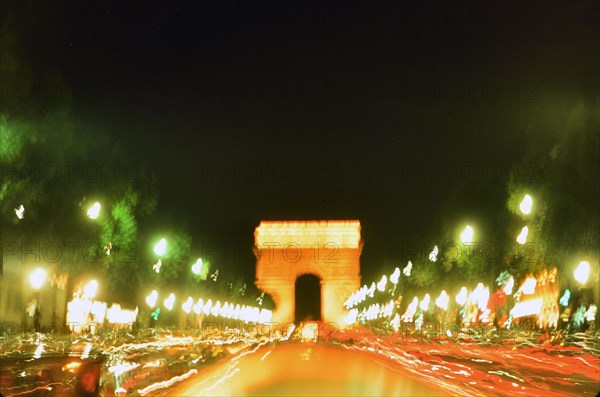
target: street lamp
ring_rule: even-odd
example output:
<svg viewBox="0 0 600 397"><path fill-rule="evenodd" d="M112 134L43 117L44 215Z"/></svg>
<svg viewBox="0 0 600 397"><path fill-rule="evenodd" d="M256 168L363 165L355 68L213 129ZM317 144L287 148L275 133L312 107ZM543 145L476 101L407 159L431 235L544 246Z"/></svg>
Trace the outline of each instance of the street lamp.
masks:
<svg viewBox="0 0 600 397"><path fill-rule="evenodd" d="M457 294L455 298L456 302L457 303L461 306L462 306L466 303L468 296L468 292L466 288L467 287L462 287L458 294Z"/></svg>
<svg viewBox="0 0 600 397"><path fill-rule="evenodd" d="M158 296L158 292L155 290L153 290L150 295L149 294L146 298L146 302L152 310L156 304Z"/></svg>
<svg viewBox="0 0 600 397"><path fill-rule="evenodd" d="M462 233L460 237L462 242L465 244L471 244L473 240L473 238L474 232L472 227L468 225L467 225Z"/></svg>
<svg viewBox="0 0 600 397"><path fill-rule="evenodd" d="M583 286L587 281L589 277L590 270L590 266L589 262L585 261L581 261L576 269L574 273L574 277L576 281L577 281Z"/></svg>
<svg viewBox="0 0 600 397"><path fill-rule="evenodd" d="M96 294L97 292L98 286L98 282L95 280L91 280L91 281L87 283L84 287L84 294L88 299L92 300Z"/></svg>
<svg viewBox="0 0 600 397"><path fill-rule="evenodd" d="M29 279L31 287L36 291L40 291L39 290L45 282L47 275L46 271L44 269L38 268L32 272Z"/></svg>
<svg viewBox="0 0 600 397"><path fill-rule="evenodd" d="M437 245L435 245L433 249L429 255L429 260L432 262L436 262L437 260L437 256L439 252Z"/></svg>
<svg viewBox="0 0 600 397"><path fill-rule="evenodd" d="M444 289L442 291L439 296L436 300L436 306L445 311L447 310L449 301L449 297Z"/></svg>
<svg viewBox="0 0 600 397"><path fill-rule="evenodd" d="M159 258L157 263L153 265L153 270L157 273L159 273L162 265L162 261L161 258L166 252L167 243L165 238L161 238L158 243L154 246L154 251L155 253Z"/></svg>
<svg viewBox="0 0 600 397"><path fill-rule="evenodd" d="M524 198L520 204L519 208L522 213L526 215L530 214L533 202L532 198L529 194L525 194Z"/></svg>
<svg viewBox="0 0 600 397"><path fill-rule="evenodd" d="M519 234L516 239L517 242L522 245L526 243L528 232L528 227L526 226L524 226Z"/></svg>
<svg viewBox="0 0 600 397"><path fill-rule="evenodd" d="M154 252L160 257L161 257L166 253L167 243L165 238L161 238L158 243L154 246Z"/></svg>
<svg viewBox="0 0 600 397"><path fill-rule="evenodd" d="M47 275L46 270L38 268L30 274L29 281L32 288L34 292L34 298L32 304L27 308L30 317L33 317L33 323L35 331L38 332L40 331L40 319L41 315L40 306L39 291L45 282Z"/></svg>
<svg viewBox="0 0 600 397"><path fill-rule="evenodd" d="M203 262L201 258L198 258L198 259L194 265L192 265L191 269L194 274L199 275L201 274Z"/></svg>
<svg viewBox="0 0 600 397"><path fill-rule="evenodd" d="M172 310L175 302L175 295L172 293L165 299L164 304L165 306L169 311Z"/></svg>
<svg viewBox="0 0 600 397"><path fill-rule="evenodd" d="M87 212L87 216L91 219L96 220L99 215L101 207L100 203L99 202L95 202L88 210Z"/></svg>
<svg viewBox="0 0 600 397"><path fill-rule="evenodd" d="M182 304L182 308L185 313L188 314L189 314L191 310L194 303L192 297L188 297L188 299Z"/></svg>
<svg viewBox="0 0 600 397"><path fill-rule="evenodd" d="M24 206L21 204L18 209L16 207L14 210L16 215L19 220L23 219L25 210Z"/></svg>

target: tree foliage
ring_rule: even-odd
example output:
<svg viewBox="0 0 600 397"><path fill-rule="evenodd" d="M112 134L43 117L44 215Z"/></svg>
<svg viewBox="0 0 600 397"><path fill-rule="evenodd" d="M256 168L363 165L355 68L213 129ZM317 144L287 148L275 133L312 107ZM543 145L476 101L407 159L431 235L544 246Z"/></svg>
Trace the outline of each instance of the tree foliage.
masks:
<svg viewBox="0 0 600 397"><path fill-rule="evenodd" d="M564 269L577 259L586 256L598 258L600 239L600 159L600 128L598 112L598 103L593 104L579 101L555 127L553 131L546 131L544 139L537 139L521 162L514 167L507 189L508 193L507 207L521 222L529 225L530 234L527 239L533 243L529 248L525 248L526 254L515 254L508 258L509 265L522 269L543 266L555 266ZM533 207L530 215L521 214L518 206L526 192L533 197ZM539 137L543 135L533 127L530 135Z"/></svg>

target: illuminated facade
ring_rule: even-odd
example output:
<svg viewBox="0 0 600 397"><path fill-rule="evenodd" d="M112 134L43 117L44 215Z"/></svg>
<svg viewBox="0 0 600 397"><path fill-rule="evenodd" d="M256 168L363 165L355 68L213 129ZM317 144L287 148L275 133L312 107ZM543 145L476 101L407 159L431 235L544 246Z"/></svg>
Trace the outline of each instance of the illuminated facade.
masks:
<svg viewBox="0 0 600 397"><path fill-rule="evenodd" d="M255 230L256 280L257 287L272 296L276 306L273 312L272 322L285 323L294 322L295 306L295 283L297 278L305 274L313 274L321 280L321 319L325 322L333 322L341 326L345 324L344 319L348 313L344 308L344 303L348 296L360 286L360 257L362 246L360 221L355 220L341 221L262 221Z"/></svg>

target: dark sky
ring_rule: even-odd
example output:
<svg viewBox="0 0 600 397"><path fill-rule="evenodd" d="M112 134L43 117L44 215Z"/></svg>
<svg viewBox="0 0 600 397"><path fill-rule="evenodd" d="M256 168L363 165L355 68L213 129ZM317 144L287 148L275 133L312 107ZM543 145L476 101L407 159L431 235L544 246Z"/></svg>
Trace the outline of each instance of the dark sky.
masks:
<svg viewBox="0 0 600 397"><path fill-rule="evenodd" d="M523 156L531 140L526 131L553 129L577 100L592 100L598 91L598 3L570 1L488 2L447 2L413 1L399 2L215 1L56 2L52 12L39 16L40 28L30 35L31 62L57 71L74 91L73 106L77 116L110 133L130 151L132 161L152 167L159 179L160 198L158 212L192 234L196 249L207 241L238 246L247 259L254 229L261 219L359 219L363 224L363 274L367 279L381 268L404 263L401 244L412 239L429 244L444 225L468 221L484 224L498 212L506 212L506 178L513 164Z"/></svg>

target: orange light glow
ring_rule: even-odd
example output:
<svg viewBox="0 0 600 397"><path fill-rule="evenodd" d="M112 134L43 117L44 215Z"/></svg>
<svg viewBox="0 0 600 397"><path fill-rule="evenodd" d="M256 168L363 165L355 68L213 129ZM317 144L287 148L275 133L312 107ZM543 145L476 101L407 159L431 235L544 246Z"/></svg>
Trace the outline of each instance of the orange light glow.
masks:
<svg viewBox="0 0 600 397"><path fill-rule="evenodd" d="M517 302L511 311L511 315L515 318L530 316L535 316L537 326L541 328L554 328L557 326L559 315L558 303L559 299L559 288L556 279L557 271L556 267L549 271L545 268L535 279L530 274L519 289L523 292L520 302Z"/></svg>
<svg viewBox="0 0 600 397"><path fill-rule="evenodd" d="M315 244L323 245L332 244L338 248L359 248L361 243L361 229L360 222L356 220L340 220L338 221L261 221L255 232L255 243L261 246L269 245L275 242L281 246L285 246L291 244L297 245L301 248L310 248L315 247Z"/></svg>

